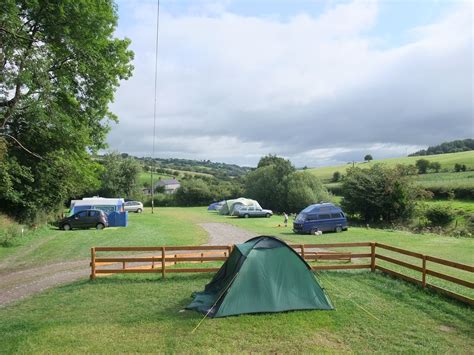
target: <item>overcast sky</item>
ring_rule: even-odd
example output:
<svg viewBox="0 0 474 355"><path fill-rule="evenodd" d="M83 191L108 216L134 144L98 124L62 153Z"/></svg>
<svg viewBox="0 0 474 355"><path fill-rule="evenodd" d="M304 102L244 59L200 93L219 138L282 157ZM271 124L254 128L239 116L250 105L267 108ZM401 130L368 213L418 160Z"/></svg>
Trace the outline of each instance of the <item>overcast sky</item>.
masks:
<svg viewBox="0 0 474 355"><path fill-rule="evenodd" d="M203 159L254 166L262 155L271 153L289 158L297 167L338 164L361 159L369 152L375 159L402 155L448 140L474 137L473 98L473 3L428 0L354 1L282 1L195 1L161 0L160 16L156 142L156 157ZM130 38L135 56L133 77L121 84L111 108L121 122L113 127L108 139L110 149L138 156L151 156L153 135L154 69L156 18L156 1L124 1L118 1L119 21L117 36Z"/></svg>

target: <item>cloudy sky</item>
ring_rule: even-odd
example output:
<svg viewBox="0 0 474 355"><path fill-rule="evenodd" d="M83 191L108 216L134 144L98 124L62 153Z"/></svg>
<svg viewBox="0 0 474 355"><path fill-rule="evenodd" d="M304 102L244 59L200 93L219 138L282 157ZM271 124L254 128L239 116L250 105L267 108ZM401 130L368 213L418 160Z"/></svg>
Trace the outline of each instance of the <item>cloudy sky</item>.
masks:
<svg viewBox="0 0 474 355"><path fill-rule="evenodd" d="M443 141L474 137L473 99L473 2L416 0L353 1L315 0L206 1L160 0L160 17L156 141L156 157L203 159L254 166L262 155L272 153L288 158L297 166L314 166L338 164L361 159L369 152L376 158L399 156ZM156 1L118 0L119 20L117 37L130 37L135 54L133 78L121 84L112 108L121 122L113 127L108 139L110 149L139 156L151 156L153 139L154 67L156 19Z"/></svg>

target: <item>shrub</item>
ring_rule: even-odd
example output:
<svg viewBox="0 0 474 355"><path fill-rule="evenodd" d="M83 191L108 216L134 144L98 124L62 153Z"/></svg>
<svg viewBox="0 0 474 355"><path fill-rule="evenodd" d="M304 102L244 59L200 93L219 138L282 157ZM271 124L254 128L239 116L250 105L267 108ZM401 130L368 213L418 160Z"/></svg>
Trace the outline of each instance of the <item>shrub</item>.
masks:
<svg viewBox="0 0 474 355"><path fill-rule="evenodd" d="M19 225L13 224L15 225L11 225L1 234L0 235L0 246L5 247L10 247L14 245L16 240L20 238L22 235L22 229Z"/></svg>
<svg viewBox="0 0 474 355"><path fill-rule="evenodd" d="M342 185L343 197L342 205L346 212L353 215L358 215L367 222L371 221L377 222L382 220L386 222L392 222L396 220L404 220L410 218L414 212L416 200L419 196L421 190L414 186L410 178L405 175L396 168L387 168L378 164L368 169L362 169L357 167L349 169Z"/></svg>
<svg viewBox="0 0 474 355"><path fill-rule="evenodd" d="M336 171L333 173L332 182L337 182L341 180L341 173L338 171Z"/></svg>
<svg viewBox="0 0 474 355"><path fill-rule="evenodd" d="M425 213L426 218L430 221L431 225L436 226L445 226L447 225L454 220L454 214L450 210L440 206L434 206L429 208L428 208Z"/></svg>
<svg viewBox="0 0 474 355"><path fill-rule="evenodd" d="M416 164L415 164L418 169L419 174L425 174L430 166L430 162L428 160L424 159L420 159L416 161Z"/></svg>
<svg viewBox="0 0 474 355"><path fill-rule="evenodd" d="M437 174L439 172L441 168L441 164L438 162L432 162L429 167L431 168L429 169L433 169Z"/></svg>

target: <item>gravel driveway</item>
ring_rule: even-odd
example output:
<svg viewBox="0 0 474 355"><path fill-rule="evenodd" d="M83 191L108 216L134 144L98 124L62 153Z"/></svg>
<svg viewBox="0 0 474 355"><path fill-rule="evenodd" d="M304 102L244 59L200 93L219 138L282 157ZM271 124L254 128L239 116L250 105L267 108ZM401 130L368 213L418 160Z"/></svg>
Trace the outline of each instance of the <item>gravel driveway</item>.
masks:
<svg viewBox="0 0 474 355"><path fill-rule="evenodd" d="M89 259L52 264L19 271L4 271L0 266L0 307L37 293L41 292L46 289L88 277L90 272ZM256 235L229 224L225 223L204 223L199 225L209 234L209 241L206 245L220 245L239 244L255 236Z"/></svg>
<svg viewBox="0 0 474 355"><path fill-rule="evenodd" d="M257 235L247 231L229 224L225 223L203 223L198 225L206 230L209 235L209 242L205 245L220 245L239 244L244 242L251 238Z"/></svg>

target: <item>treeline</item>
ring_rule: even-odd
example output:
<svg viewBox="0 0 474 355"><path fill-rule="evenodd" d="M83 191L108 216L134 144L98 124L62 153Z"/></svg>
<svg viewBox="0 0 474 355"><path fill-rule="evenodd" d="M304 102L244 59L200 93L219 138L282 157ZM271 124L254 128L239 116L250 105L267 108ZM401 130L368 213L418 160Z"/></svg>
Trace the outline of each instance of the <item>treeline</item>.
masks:
<svg viewBox="0 0 474 355"><path fill-rule="evenodd" d="M155 205L162 206L199 206L206 205L212 202L240 197L244 196L255 199L264 207L279 212L298 212L309 204L330 200L331 196L317 178L309 172L296 171L295 167L289 161L279 157L269 155L261 159L256 169L245 176L228 181L224 181L209 177L203 177L185 178L181 180L181 186L174 195L158 194L155 199Z"/></svg>
<svg viewBox="0 0 474 355"><path fill-rule="evenodd" d="M420 150L407 156L420 156L440 154L453 153L474 150L474 139L465 139L463 140L457 140L443 143L439 145L429 147L425 150Z"/></svg>
<svg viewBox="0 0 474 355"><path fill-rule="evenodd" d="M249 171L253 170L249 167L243 167L233 164L229 164L217 162L213 162L209 160L200 160L178 159L172 158L168 159L144 157L145 158L135 158L143 163L144 166L153 167L156 169L160 169L174 175L176 170L186 171L199 173L208 174L220 179L226 179L238 177L246 175Z"/></svg>

